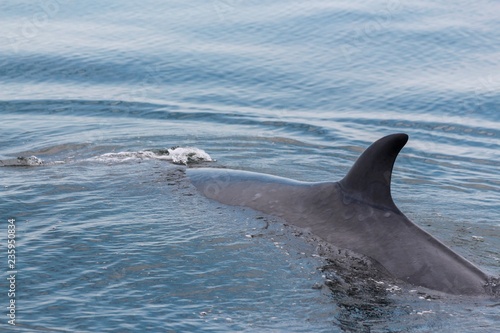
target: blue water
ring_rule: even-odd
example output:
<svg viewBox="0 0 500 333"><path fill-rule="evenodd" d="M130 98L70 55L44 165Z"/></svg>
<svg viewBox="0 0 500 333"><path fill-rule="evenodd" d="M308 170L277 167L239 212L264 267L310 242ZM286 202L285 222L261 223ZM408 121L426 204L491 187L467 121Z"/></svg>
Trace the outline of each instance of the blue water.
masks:
<svg viewBox="0 0 500 333"><path fill-rule="evenodd" d="M271 1L214 0L208 1L84 1L48 0L25 2L5 0L0 3L0 161L35 156L45 162L39 167L0 167L1 191L0 211L2 248L7 249L8 219L16 219L16 327L7 324L7 255L5 249L2 267L0 332L495 332L499 332L500 319L498 299L429 298L403 292L392 294L368 313L363 300L343 299L325 289L312 288L325 280L320 268L326 261L317 254L316 245L295 234L278 221L250 210L218 205L199 195L183 175L184 165L141 153L178 146L202 149L217 161L203 165L249 170L307 181L340 180L366 145L384 135L406 131L411 139L397 160L393 178L393 195L399 207L409 218L492 275L500 275L500 51L498 3L491 1Z"/></svg>

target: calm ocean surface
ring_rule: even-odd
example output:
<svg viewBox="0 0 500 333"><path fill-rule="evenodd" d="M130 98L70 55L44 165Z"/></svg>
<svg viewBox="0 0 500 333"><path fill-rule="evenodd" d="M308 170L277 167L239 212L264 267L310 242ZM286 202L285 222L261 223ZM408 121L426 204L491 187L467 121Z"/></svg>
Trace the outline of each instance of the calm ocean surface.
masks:
<svg viewBox="0 0 500 333"><path fill-rule="evenodd" d="M340 180L363 149L379 137L396 132L409 133L410 140L395 164L392 195L403 212L413 221L492 275L500 275L500 4L494 1L263 1L251 0L167 1L151 0L133 1L3 0L0 5L0 161L33 156L43 161L41 166L0 168L0 225L1 243L0 332L485 332L500 332L499 299L419 298L417 294L389 293L386 301L368 311L362 300L339 299L326 288L312 288L325 281L319 268L326 263L316 252L316 245L296 236L280 223L250 210L218 205L199 195L184 176L185 165L174 164L162 151L175 146L200 148L217 161L203 162L205 166L244 169L307 181ZM16 231L15 297L8 296L7 236L9 219L14 218ZM8 324L9 301L15 299L15 327Z"/></svg>

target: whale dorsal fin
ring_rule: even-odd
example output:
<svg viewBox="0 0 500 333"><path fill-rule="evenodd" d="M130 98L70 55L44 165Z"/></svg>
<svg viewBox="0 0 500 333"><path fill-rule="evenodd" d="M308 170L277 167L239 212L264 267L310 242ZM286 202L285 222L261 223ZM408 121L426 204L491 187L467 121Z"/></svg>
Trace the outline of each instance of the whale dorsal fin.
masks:
<svg viewBox="0 0 500 333"><path fill-rule="evenodd" d="M398 154L408 140L408 135L402 133L389 135L380 139L367 148L360 156L347 174L339 183L345 193L352 198L381 208L399 211L392 199L390 186L393 166Z"/></svg>

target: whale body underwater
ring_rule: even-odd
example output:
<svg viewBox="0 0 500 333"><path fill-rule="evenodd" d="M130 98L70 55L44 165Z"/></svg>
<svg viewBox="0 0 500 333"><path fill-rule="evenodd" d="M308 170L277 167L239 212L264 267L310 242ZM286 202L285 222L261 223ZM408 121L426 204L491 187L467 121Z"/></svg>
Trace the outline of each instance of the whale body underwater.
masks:
<svg viewBox="0 0 500 333"><path fill-rule="evenodd" d="M270 175L236 170L209 168L188 169L187 173L192 183L202 194L223 204L246 207L282 218L290 224L304 229L337 247L347 249L368 257L377 262L393 277L411 284L452 295L480 295L497 294L499 288L487 274L412 222L396 207L391 195L391 181L393 166L400 151L408 141L408 135L402 133L389 135L378 140L362 153L345 177L337 182L308 183Z"/></svg>

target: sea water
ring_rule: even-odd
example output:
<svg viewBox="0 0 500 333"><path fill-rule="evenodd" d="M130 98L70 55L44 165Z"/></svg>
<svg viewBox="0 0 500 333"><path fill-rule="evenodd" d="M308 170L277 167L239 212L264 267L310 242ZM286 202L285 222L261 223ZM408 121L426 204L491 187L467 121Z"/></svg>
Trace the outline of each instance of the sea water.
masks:
<svg viewBox="0 0 500 333"><path fill-rule="evenodd" d="M7 1L0 3L0 160L5 164L33 165L0 167L0 230L2 249L0 296L0 332L495 332L500 324L498 299L428 297L389 285L384 302L335 295L325 286L324 261L315 244L286 227L283 222L248 209L218 205L198 194L184 174L186 168L204 166L242 169L308 181L341 180L358 155L373 141L389 133L406 132L411 138L396 161L392 189L395 202L411 220L492 275L500 275L500 53L498 4L490 1L306 1L93 1L76 2L67 0ZM15 240L14 257L8 257L9 240Z"/></svg>

